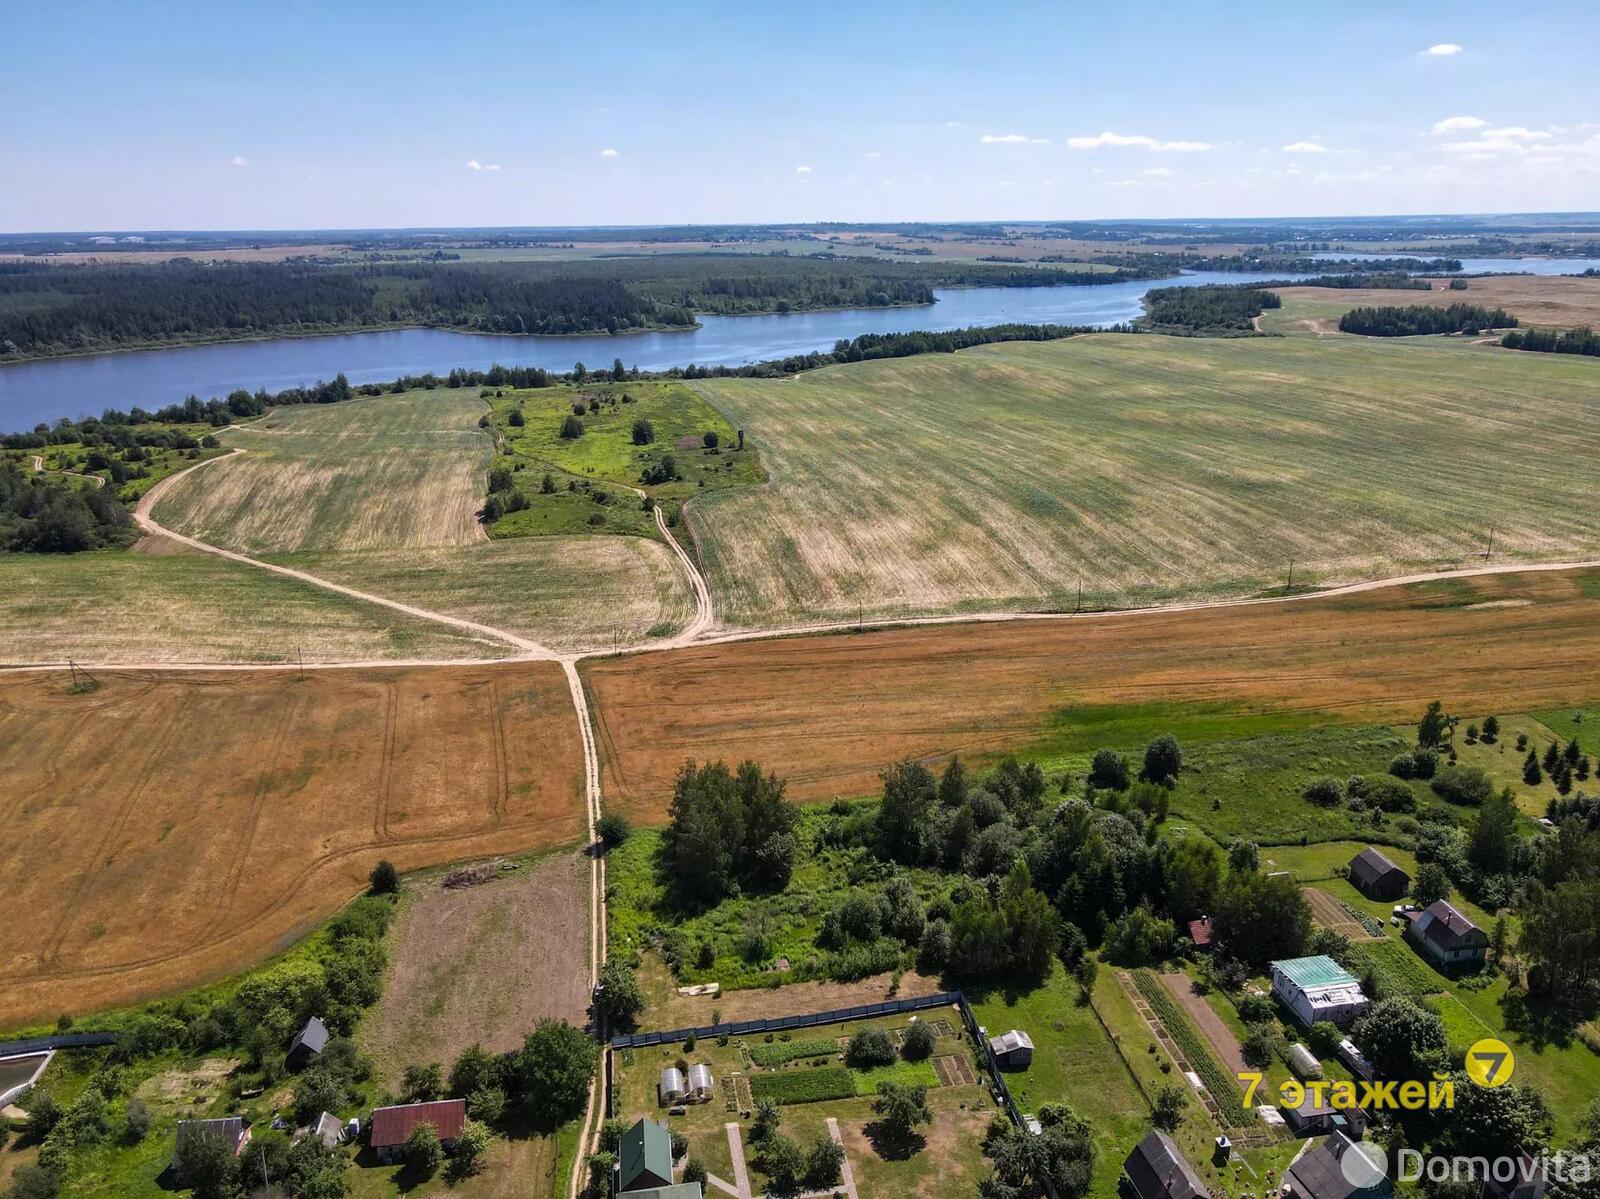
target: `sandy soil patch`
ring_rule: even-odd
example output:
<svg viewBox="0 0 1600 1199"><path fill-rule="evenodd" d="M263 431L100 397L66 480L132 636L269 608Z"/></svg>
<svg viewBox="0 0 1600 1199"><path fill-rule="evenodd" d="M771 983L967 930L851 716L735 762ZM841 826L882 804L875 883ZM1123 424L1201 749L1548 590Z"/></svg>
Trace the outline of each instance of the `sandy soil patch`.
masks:
<svg viewBox="0 0 1600 1199"><path fill-rule="evenodd" d="M1160 975L1162 984L1197 1027L1209 1043L1223 1065L1230 1073L1237 1074L1248 1069L1238 1039L1201 995L1196 994L1188 976L1180 972Z"/></svg>
<svg viewBox="0 0 1600 1199"><path fill-rule="evenodd" d="M540 1018L551 1017L582 1026L587 1016L588 862L582 854L563 853L548 856L479 885L450 890L442 885L444 874L432 874L409 885L405 912L389 939L391 967L381 1002L363 1023L361 1043L373 1056L385 1085L394 1085L408 1063L434 1061L448 1068L463 1049L477 1042L493 1053L518 1048Z"/></svg>

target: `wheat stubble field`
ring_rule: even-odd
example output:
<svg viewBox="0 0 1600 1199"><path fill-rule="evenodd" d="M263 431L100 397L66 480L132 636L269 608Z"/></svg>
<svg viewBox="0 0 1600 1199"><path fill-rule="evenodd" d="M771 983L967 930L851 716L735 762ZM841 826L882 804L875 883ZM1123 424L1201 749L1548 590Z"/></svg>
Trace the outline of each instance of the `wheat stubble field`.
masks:
<svg viewBox="0 0 1600 1199"><path fill-rule="evenodd" d="M566 682L555 663L520 663L508 669L445 666L414 670L359 670L172 675L105 673L91 694L70 694L62 674L0 675L0 760L8 765L0 802L0 872L8 881L8 919L0 929L0 1026L13 1026L67 1011L95 1010L237 972L286 947L362 888L375 861L387 857L402 869L496 853L576 843L585 835L582 754Z"/></svg>
<svg viewBox="0 0 1600 1199"><path fill-rule="evenodd" d="M675 775L685 759L755 759L788 779L791 798L812 801L869 794L878 788L878 772L899 758L960 754L980 759L1041 742L1057 716L1070 707L1151 702L1321 714L1328 722L1410 720L1432 698L1465 712L1513 711L1592 699L1600 669L1600 570L1481 576L1293 603L1092 618L964 624L724 644L588 661L581 666L594 706L607 806L645 824L664 821Z"/></svg>
<svg viewBox="0 0 1600 1199"><path fill-rule="evenodd" d="M1437 343L1275 338L1219 340L1097 335L827 368L787 380L708 380L697 384L760 448L772 482L766 487L700 498L686 510L724 621L753 628L827 617L1073 607L1080 580L1090 606L1125 606L1171 599L1248 595L1281 583L1292 559L1298 580L1331 584L1469 564L1493 525L1497 552L1522 561L1600 552L1600 527L1593 519L1592 478L1600 443L1600 375L1591 362Z"/></svg>

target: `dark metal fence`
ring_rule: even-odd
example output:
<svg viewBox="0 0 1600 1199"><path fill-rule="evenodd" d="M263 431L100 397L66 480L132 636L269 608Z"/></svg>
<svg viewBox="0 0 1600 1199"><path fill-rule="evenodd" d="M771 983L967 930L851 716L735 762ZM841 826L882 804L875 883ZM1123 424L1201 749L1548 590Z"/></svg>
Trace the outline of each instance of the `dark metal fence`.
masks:
<svg viewBox="0 0 1600 1199"><path fill-rule="evenodd" d="M691 1035L701 1039L723 1036L737 1036L791 1030L965 1003L961 992L941 992L935 994L793 1016L714 1024L692 1028L631 1034L618 1034L610 1039L612 1050L638 1048L685 1041Z"/></svg>
<svg viewBox="0 0 1600 1199"><path fill-rule="evenodd" d="M118 1033L100 1032L56 1035L10 1042L0 1043L0 1057L4 1057L41 1052L48 1050L102 1046L116 1043L119 1038Z"/></svg>

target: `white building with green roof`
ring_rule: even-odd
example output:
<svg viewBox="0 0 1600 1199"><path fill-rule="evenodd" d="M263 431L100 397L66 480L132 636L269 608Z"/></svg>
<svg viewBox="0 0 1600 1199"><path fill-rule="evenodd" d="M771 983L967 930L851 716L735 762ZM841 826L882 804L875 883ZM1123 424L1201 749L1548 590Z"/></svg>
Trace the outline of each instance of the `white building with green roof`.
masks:
<svg viewBox="0 0 1600 1199"><path fill-rule="evenodd" d="M1303 1027L1320 1021L1328 1021L1344 1027L1366 1012L1370 1004L1357 979L1329 956L1319 955L1271 962L1272 992Z"/></svg>

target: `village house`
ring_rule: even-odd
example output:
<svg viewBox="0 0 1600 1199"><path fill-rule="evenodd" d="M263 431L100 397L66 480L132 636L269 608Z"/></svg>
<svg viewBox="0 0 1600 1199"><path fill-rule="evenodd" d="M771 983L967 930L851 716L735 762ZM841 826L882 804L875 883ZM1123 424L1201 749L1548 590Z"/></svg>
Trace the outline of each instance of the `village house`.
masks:
<svg viewBox="0 0 1600 1199"><path fill-rule="evenodd" d="M1347 877L1351 884L1367 898L1382 901L1392 901L1406 896L1411 884L1410 876L1377 849L1368 846L1349 862Z"/></svg>
<svg viewBox="0 0 1600 1199"><path fill-rule="evenodd" d="M1367 1149L1342 1132L1334 1132L1319 1144L1305 1149L1285 1171L1282 1190L1287 1199L1385 1199L1392 1194L1393 1186L1383 1169L1381 1152Z"/></svg>
<svg viewBox="0 0 1600 1199"><path fill-rule="evenodd" d="M465 1101L459 1098L378 1108L373 1111L370 1126L370 1144L380 1161L388 1165L403 1160L406 1143L414 1130L422 1124L433 1124L445 1150L452 1150L461 1135L467 1118Z"/></svg>
<svg viewBox="0 0 1600 1199"><path fill-rule="evenodd" d="M1323 1020L1344 1026L1366 1012L1370 1004L1357 979L1326 954L1271 962L1272 993L1304 1028Z"/></svg>
<svg viewBox="0 0 1600 1199"><path fill-rule="evenodd" d="M1480 928L1447 901L1440 899L1420 912L1409 914L1405 935L1416 949L1442 971L1459 971L1480 967L1484 964L1490 940Z"/></svg>
<svg viewBox="0 0 1600 1199"><path fill-rule="evenodd" d="M639 1120L622 1135L616 1168L615 1192L620 1199L702 1199L702 1189L699 1183L690 1182L674 1183L671 1138L665 1125L647 1120Z"/></svg>
<svg viewBox="0 0 1600 1199"><path fill-rule="evenodd" d="M286 1056L286 1064L289 1070L294 1071L302 1069L323 1051L330 1037L329 1029L319 1017L312 1016L291 1043Z"/></svg>
<svg viewBox="0 0 1600 1199"><path fill-rule="evenodd" d="M174 1173L182 1177L182 1160L186 1147L199 1137L217 1137L225 1142L237 1157L251 1140L251 1129L241 1116L223 1118L178 1121L171 1167Z"/></svg>
<svg viewBox="0 0 1600 1199"><path fill-rule="evenodd" d="M1208 1199L1209 1192L1197 1174L1169 1135L1159 1130L1152 1130L1136 1146L1124 1161L1118 1189L1125 1199Z"/></svg>

